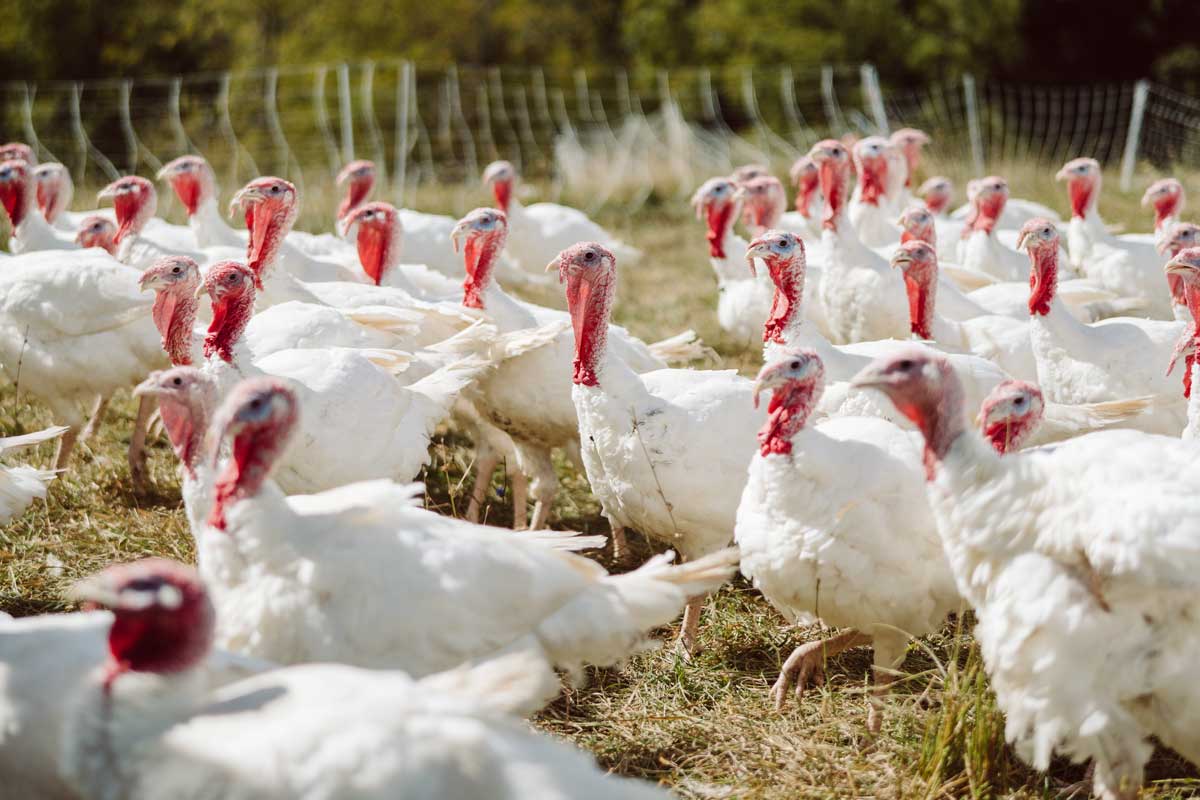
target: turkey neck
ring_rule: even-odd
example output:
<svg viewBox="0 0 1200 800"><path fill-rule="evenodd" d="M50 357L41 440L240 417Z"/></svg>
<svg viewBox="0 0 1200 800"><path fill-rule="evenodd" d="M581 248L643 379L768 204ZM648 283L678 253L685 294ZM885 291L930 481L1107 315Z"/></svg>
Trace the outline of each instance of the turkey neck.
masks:
<svg viewBox="0 0 1200 800"><path fill-rule="evenodd" d="M337 219L341 220L365 202L373 188L374 178L351 180L347 188L347 194L340 203L337 214Z"/></svg>
<svg viewBox="0 0 1200 800"><path fill-rule="evenodd" d="M818 378L806 381L790 381L773 393L768 407L767 420L757 435L761 456L766 457L774 455L787 456L793 452L793 439L805 426L822 393L822 379Z"/></svg>
<svg viewBox="0 0 1200 800"><path fill-rule="evenodd" d="M267 201L258 201L247 206L245 210L245 220L249 234L247 256L247 264L254 273L260 289L264 277L277 260L285 237L290 231L297 215L297 209L293 206Z"/></svg>
<svg viewBox="0 0 1200 800"><path fill-rule="evenodd" d="M568 277L566 291L575 340L575 350L573 382L577 385L597 387L606 356L609 319L616 289L616 275L614 270L605 270L598 274L586 276L575 274Z"/></svg>
<svg viewBox="0 0 1200 800"><path fill-rule="evenodd" d="M969 237L972 233L981 231L992 239L995 227L1006 206L1007 198L1000 193L983 197L977 197L967 225L964 228L964 238Z"/></svg>
<svg viewBox="0 0 1200 800"><path fill-rule="evenodd" d="M283 455L297 420L294 416L272 427L256 427L240 431L234 437L230 455L223 470L216 477L213 487L213 501L208 520L209 526L221 531L227 530L229 509L242 500L251 499L258 495L278 460Z"/></svg>
<svg viewBox="0 0 1200 800"><path fill-rule="evenodd" d="M790 259L771 259L766 263L775 287L772 305L764 326L763 338L764 344L786 344L796 333L803 321L802 302L806 277L806 265L798 256Z"/></svg>
<svg viewBox="0 0 1200 800"><path fill-rule="evenodd" d="M1058 246L1056 241L1052 246L1039 247L1031 252L1031 259L1029 311L1032 316L1049 316L1056 297L1058 264Z"/></svg>
<svg viewBox="0 0 1200 800"><path fill-rule="evenodd" d="M152 313L153 320L162 338L162 346L174 366L187 366L193 363L193 332L198 306L198 302L194 296L195 284L174 290L158 292L155 298Z"/></svg>
<svg viewBox="0 0 1200 800"><path fill-rule="evenodd" d="M505 236L498 234L469 237L464 245L464 263L465 271L463 305L468 308L487 310L485 295L490 296L494 283L494 273L497 259L503 247Z"/></svg>
<svg viewBox="0 0 1200 800"><path fill-rule="evenodd" d="M887 171L887 165L885 157L880 156L860 160L859 178L860 196L861 202L878 207L880 198L886 193Z"/></svg>
<svg viewBox="0 0 1200 800"><path fill-rule="evenodd" d="M727 259L727 253L731 246L733 237L732 230L734 221L738 215L739 204L733 201L729 201L719 204L708 204L705 210L707 231L706 235L711 259L722 260Z"/></svg>
<svg viewBox="0 0 1200 800"><path fill-rule="evenodd" d="M795 204L796 211L806 219L811 219L811 206L814 195L819 188L819 174L815 171L810 174L806 174L800 178Z"/></svg>
<svg viewBox="0 0 1200 800"><path fill-rule="evenodd" d="M385 273L393 269L398 262L399 249L397 245L399 238L398 226L393 222L384 225L360 225L356 239L356 247L362 269L376 286L380 285Z"/></svg>
<svg viewBox="0 0 1200 800"><path fill-rule="evenodd" d="M213 317L203 343L204 358L210 358L214 354L229 364L234 365L234 350L251 318L254 304L254 291L248 287L242 294L231 297L221 297L212 303Z"/></svg>
<svg viewBox="0 0 1200 800"><path fill-rule="evenodd" d="M827 160L820 163L818 171L821 189L826 201L822 215L823 239L831 256L840 251L847 258L831 257L826 267L826 272L832 272L842 266L853 266L844 262L853 261L871 251L864 246L847 217L845 207L848 168Z"/></svg>
<svg viewBox="0 0 1200 800"><path fill-rule="evenodd" d="M934 338L932 330L935 314L938 277L936 264L911 264L902 272L909 304L911 333L923 339L929 340Z"/></svg>

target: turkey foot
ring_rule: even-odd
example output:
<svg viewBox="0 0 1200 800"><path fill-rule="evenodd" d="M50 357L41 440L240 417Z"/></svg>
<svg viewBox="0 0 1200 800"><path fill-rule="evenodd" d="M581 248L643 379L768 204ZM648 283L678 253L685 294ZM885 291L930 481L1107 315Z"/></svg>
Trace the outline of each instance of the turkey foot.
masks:
<svg viewBox="0 0 1200 800"><path fill-rule="evenodd" d="M108 407L110 398L107 396L99 396L88 421L78 438L78 442L87 442L96 434L102 422Z"/></svg>
<svg viewBox="0 0 1200 800"><path fill-rule="evenodd" d="M692 656L698 652L697 645L698 628L700 615L705 601L704 597L691 598L685 607L682 625L676 648L679 655L686 661L690 661Z"/></svg>
<svg viewBox="0 0 1200 800"><path fill-rule="evenodd" d="M810 683L820 686L824 681L824 664L827 659L853 647L870 644L872 638L854 629L850 629L827 639L806 643L795 648L784 664L779 676L769 694L777 711L781 711L786 703L787 694L794 684L797 701L801 699L804 691Z"/></svg>
<svg viewBox="0 0 1200 800"><path fill-rule="evenodd" d="M148 422L155 405L155 398L148 395L141 396L131 438L128 454L128 461L131 478L135 487L144 488L148 485L148 473L146 459L145 444Z"/></svg>
<svg viewBox="0 0 1200 800"><path fill-rule="evenodd" d="M476 473L465 518L468 522L479 523L480 509L486 497L487 490L490 484L493 472L499 460L498 454L493 454L479 460L476 465Z"/></svg>
<svg viewBox="0 0 1200 800"><path fill-rule="evenodd" d="M612 558L614 562L620 562L624 560L628 553L628 544L624 526L612 526L611 532Z"/></svg>

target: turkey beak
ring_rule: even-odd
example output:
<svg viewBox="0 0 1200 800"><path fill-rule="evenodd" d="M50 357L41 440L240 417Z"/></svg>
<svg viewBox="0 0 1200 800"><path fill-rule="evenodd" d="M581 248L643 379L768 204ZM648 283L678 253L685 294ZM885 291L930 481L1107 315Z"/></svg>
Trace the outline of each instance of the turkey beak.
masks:
<svg viewBox="0 0 1200 800"><path fill-rule="evenodd" d="M1197 269L1197 265L1185 258L1183 252L1169 260L1164 266L1164 272L1169 275L1175 275L1184 276Z"/></svg>
<svg viewBox="0 0 1200 800"><path fill-rule="evenodd" d="M115 198L118 191L114 182L103 188L97 195L97 202L102 201L100 200Z"/></svg>
<svg viewBox="0 0 1200 800"><path fill-rule="evenodd" d="M453 229L450 236L454 253L459 253L462 248L462 240L467 236L470 226L468 220L460 220Z"/></svg>
<svg viewBox="0 0 1200 800"><path fill-rule="evenodd" d="M914 259L906 250L900 249L892 257L890 261L891 268L895 268L899 267L903 270L913 263Z"/></svg>
<svg viewBox="0 0 1200 800"><path fill-rule="evenodd" d="M156 290L160 288L162 284L159 275L147 272L140 277L139 282L139 288L141 292Z"/></svg>
<svg viewBox="0 0 1200 800"><path fill-rule="evenodd" d="M769 245L764 239L755 239L749 245L746 252L746 260L752 276L757 276L757 271L755 263L755 258L766 260L771 254Z"/></svg>
<svg viewBox="0 0 1200 800"><path fill-rule="evenodd" d="M256 187L247 186L237 192L231 200L229 208L229 214L230 218L236 217L237 213L244 210L246 205L262 201L265 197L260 190Z"/></svg>
<svg viewBox="0 0 1200 800"><path fill-rule="evenodd" d="M356 239L358 230L359 220L355 213L335 223L337 230L341 238L348 241L352 241Z"/></svg>
<svg viewBox="0 0 1200 800"><path fill-rule="evenodd" d="M1056 173L1055 178L1058 181L1065 181L1069 180L1071 176L1067 166L1064 166Z"/></svg>
<svg viewBox="0 0 1200 800"><path fill-rule="evenodd" d="M885 387L889 384L889 380L883 370L882 366L876 363L872 363L863 368L860 372L853 377L850 382L851 386L858 388L881 388Z"/></svg>
<svg viewBox="0 0 1200 800"><path fill-rule="evenodd" d="M157 396L159 392L157 382L158 374L155 373L138 384L132 391L132 395L137 397L148 396Z"/></svg>
<svg viewBox="0 0 1200 800"><path fill-rule="evenodd" d="M549 272L557 270L561 270L561 264L562 260L561 255L556 257L546 266L545 272L549 273Z"/></svg>
<svg viewBox="0 0 1200 800"><path fill-rule="evenodd" d="M203 280L197 287L193 297L198 299L204 296L208 292L208 288Z"/></svg>
<svg viewBox="0 0 1200 800"><path fill-rule="evenodd" d="M120 607L122 600L121 596L108 578L101 574L89 577L76 583L67 593L67 597L72 601L99 607L114 609Z"/></svg>
<svg viewBox="0 0 1200 800"><path fill-rule="evenodd" d="M160 181L172 179L175 176L177 169L176 165L169 164L162 167L156 174L156 180Z"/></svg>
<svg viewBox="0 0 1200 800"><path fill-rule="evenodd" d="M1028 239L1030 234L1029 231L1022 230L1019 235L1016 244L1016 250L1027 250Z"/></svg>

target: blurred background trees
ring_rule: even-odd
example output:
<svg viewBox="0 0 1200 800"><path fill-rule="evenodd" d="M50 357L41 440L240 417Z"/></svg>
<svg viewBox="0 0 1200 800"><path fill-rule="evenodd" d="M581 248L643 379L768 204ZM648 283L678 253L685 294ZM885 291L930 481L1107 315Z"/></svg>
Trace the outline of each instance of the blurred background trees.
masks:
<svg viewBox="0 0 1200 800"><path fill-rule="evenodd" d="M1097 1L1093 0L549 0L57 0L0 0L0 68L10 80L163 75L263 65L402 57L426 64L541 64L551 71L592 66L654 67L873 62L887 83L915 82L968 71L985 78L1062 83L1153 78L1191 93L1200 86L1200 4L1194 0Z"/></svg>

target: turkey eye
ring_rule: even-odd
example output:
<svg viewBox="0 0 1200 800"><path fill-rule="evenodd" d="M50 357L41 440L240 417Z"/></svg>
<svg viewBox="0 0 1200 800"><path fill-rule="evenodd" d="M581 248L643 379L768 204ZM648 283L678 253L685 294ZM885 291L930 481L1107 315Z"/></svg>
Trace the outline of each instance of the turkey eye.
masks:
<svg viewBox="0 0 1200 800"><path fill-rule="evenodd" d="M800 362L798 361L793 361L790 363L790 367L792 370L796 370L800 368Z"/></svg>
<svg viewBox="0 0 1200 800"><path fill-rule="evenodd" d="M585 260L590 261L595 260L595 253L592 251L587 251L584 256Z"/></svg>
<svg viewBox="0 0 1200 800"><path fill-rule="evenodd" d="M172 270L172 274L176 274L180 273L181 269L179 266L175 266Z"/></svg>
<svg viewBox="0 0 1200 800"><path fill-rule="evenodd" d="M182 381L180 377L175 377L173 380L173 385L178 386L182 385Z"/></svg>
<svg viewBox="0 0 1200 800"><path fill-rule="evenodd" d="M908 359L904 359L899 362L898 367L902 370L906 371L911 369L913 365L912 361Z"/></svg>
<svg viewBox="0 0 1200 800"><path fill-rule="evenodd" d="M1018 407L1024 405L1025 401L1025 397L1019 397L1014 400L1014 405Z"/></svg>
<svg viewBox="0 0 1200 800"><path fill-rule="evenodd" d="M277 185L271 187L270 191L272 194L276 194L280 191L280 187Z"/></svg>
<svg viewBox="0 0 1200 800"><path fill-rule="evenodd" d="M251 401L249 405L251 409L257 410L261 408L263 404L262 398L256 398Z"/></svg>

